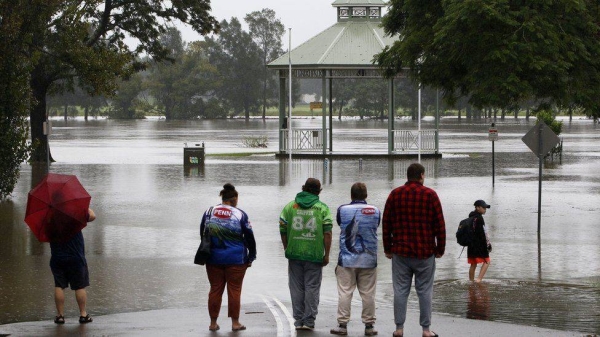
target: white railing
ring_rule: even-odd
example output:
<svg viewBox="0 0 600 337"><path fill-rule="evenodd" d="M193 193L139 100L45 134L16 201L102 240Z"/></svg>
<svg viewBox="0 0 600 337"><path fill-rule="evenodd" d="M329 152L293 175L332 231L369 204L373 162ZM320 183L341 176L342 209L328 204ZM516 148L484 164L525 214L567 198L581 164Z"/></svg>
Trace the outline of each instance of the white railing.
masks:
<svg viewBox="0 0 600 337"><path fill-rule="evenodd" d="M291 147L292 151L323 151L323 129L315 128L292 128L292 145ZM288 151L288 137L289 129L281 129L282 145L282 151Z"/></svg>
<svg viewBox="0 0 600 337"><path fill-rule="evenodd" d="M418 135L419 131L401 130L393 130L394 144L393 152L412 152L419 151L418 139ZM436 143L436 138L437 130L421 130L421 152L437 152Z"/></svg>

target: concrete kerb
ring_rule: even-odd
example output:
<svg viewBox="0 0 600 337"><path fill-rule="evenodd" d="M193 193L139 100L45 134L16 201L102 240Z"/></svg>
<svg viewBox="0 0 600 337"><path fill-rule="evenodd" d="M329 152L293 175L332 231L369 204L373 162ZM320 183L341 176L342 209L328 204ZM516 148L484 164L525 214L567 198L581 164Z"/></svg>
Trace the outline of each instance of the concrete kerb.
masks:
<svg viewBox="0 0 600 337"><path fill-rule="evenodd" d="M95 316L93 322L85 325L79 324L76 317L67 317L65 325L55 325L51 319L42 321L7 324L0 326L0 336L87 336L91 337L110 336L240 336L248 337L271 336L332 336L328 331L336 325L336 317L337 307L330 304L320 306L315 331L297 331L290 329L290 303L283 304L277 300L265 298L264 302L243 304L240 320L248 329L244 331L232 332L230 319L224 316L219 319L220 330L215 332L208 331L209 320L206 307L156 310ZM473 337L486 336L512 337L517 336L550 336L554 337L579 336L595 336L582 333L555 330L497 322L466 319L440 314L434 314L431 328L441 336ZM389 336L395 329L392 309L387 307L377 309L378 318L375 327L381 335ZM364 326L360 321L360 303L352 307L353 319L348 325L348 336L363 336ZM408 310L404 336L421 336L421 329L418 324L419 312ZM226 308L222 308L222 313L226 313Z"/></svg>

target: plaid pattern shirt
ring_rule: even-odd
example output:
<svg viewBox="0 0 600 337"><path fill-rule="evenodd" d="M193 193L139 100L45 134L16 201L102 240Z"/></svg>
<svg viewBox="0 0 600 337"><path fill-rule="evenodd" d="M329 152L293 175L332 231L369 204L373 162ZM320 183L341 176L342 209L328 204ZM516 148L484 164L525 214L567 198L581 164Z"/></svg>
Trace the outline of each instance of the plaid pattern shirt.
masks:
<svg viewBox="0 0 600 337"><path fill-rule="evenodd" d="M408 181L405 185L398 187L391 192L386 202L382 220L382 225L384 252L387 254L391 253L406 257L425 259L437 254L441 256L445 252L446 237L445 222L440 201L436 192L417 181Z"/></svg>

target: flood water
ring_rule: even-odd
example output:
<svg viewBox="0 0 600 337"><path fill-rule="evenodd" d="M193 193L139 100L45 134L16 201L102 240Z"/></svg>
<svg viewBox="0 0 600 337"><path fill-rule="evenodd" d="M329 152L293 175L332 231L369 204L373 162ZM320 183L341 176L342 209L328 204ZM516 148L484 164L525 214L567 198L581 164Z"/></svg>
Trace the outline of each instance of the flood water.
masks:
<svg viewBox="0 0 600 337"><path fill-rule="evenodd" d="M154 119L127 121L99 120L54 120L50 142L55 161L50 172L77 175L90 194L97 219L83 230L92 285L88 289L88 309L93 315L167 308L204 306L207 300L208 284L204 268L191 263L199 241L198 228L201 212L220 201L218 195L223 183L232 182L240 192L239 207L248 213L257 238L258 258L245 278L243 302L259 302L264 295L289 301L286 267L278 231L279 210L298 193L306 177L317 177L324 183L321 198L333 210L350 200L350 185L358 180L368 184L369 202L383 209L389 190L404 183L406 168L413 160L362 159L334 160L278 160L271 153L277 150L278 120L233 120L170 122ZM538 160L520 140L535 122L508 118L496 121L500 139L495 144L495 184L492 188L492 155L487 133L490 121L443 119L440 126L441 159L422 160L426 170L426 185L435 189L442 200L448 239L445 257L438 260L434 293L434 312L457 316L592 333L600 333L600 175L600 126L582 118L563 124L564 153L561 164L548 162L543 171L541 251L537 239ZM54 316L53 281L49 266L50 246L38 242L23 222L28 192L43 175L39 169L23 164L20 179L11 199L0 204L0 323L50 319ZM482 285L468 283L468 264L453 236L459 221L467 216L475 199L483 199L493 206L485 216L493 246L492 263ZM385 152L387 148L387 123L378 121L334 120L334 151ZM241 145L244 136L268 135L269 143L265 153L249 156L208 156L203 169L185 170L183 166L183 145L205 142L208 154L250 152ZM391 266L380 248L377 293L378 310L392 310ZM333 263L324 269L321 303L338 303ZM293 121L293 127L321 127L321 119L305 119ZM76 315L73 293L67 292L67 316ZM395 128L417 130L414 121L398 120ZM339 245L334 241L331 261L336 261ZM433 120L425 120L422 128L433 128ZM409 306L419 308L414 294ZM334 239L340 231L334 227Z"/></svg>

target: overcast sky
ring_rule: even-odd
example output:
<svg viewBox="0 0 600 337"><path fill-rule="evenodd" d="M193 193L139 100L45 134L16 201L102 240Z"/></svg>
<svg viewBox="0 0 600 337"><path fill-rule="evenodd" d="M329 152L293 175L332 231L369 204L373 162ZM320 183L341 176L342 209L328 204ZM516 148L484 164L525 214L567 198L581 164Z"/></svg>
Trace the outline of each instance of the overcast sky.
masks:
<svg viewBox="0 0 600 337"><path fill-rule="evenodd" d="M292 48L294 48L332 25L337 21L336 9L331 6L333 0L211 0L212 14L219 21L225 20L229 21L233 17L238 18L246 31L248 28L244 21L245 14L255 11L259 11L266 7L274 10L276 15L286 28L286 32L283 38L283 49L287 52L288 44L288 28L292 28ZM178 28L182 33L183 39L187 42L203 39L203 38L188 27L178 26Z"/></svg>

